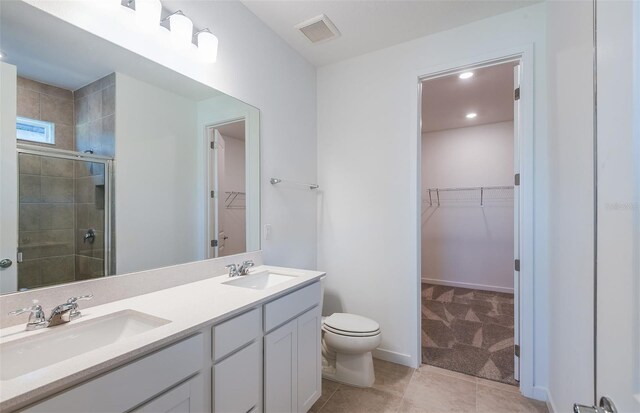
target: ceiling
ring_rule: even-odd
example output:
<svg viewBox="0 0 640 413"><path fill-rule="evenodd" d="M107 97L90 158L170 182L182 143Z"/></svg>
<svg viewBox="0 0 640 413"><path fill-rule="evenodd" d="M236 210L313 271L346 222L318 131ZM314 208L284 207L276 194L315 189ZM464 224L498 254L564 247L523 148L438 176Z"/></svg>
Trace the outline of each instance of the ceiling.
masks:
<svg viewBox="0 0 640 413"><path fill-rule="evenodd" d="M244 120L240 121L229 123L216 127L222 136L233 138L244 141L245 139L245 124Z"/></svg>
<svg viewBox="0 0 640 413"><path fill-rule="evenodd" d="M449 0L417 1L391 0L361 1L281 0L242 0L243 4L248 8L309 61L316 66L322 66L438 32L536 3L542 0ZM323 43L313 44L293 26L321 14L327 15L337 27L343 36Z"/></svg>
<svg viewBox="0 0 640 413"><path fill-rule="evenodd" d="M422 132L429 132L466 127L513 120L513 85L514 73L513 68L516 62L511 62L472 70L474 74L470 79L462 79L456 74L425 81L422 86ZM477 113L477 117L473 119L466 119L466 113Z"/></svg>

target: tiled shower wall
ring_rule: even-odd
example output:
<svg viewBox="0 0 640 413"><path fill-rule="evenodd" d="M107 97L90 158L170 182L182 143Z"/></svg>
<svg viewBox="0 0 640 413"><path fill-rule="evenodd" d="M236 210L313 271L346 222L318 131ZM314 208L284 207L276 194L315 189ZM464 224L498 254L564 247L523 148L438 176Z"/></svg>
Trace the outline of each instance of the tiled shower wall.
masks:
<svg viewBox="0 0 640 413"><path fill-rule="evenodd" d="M76 199L76 279L85 279L104 275L104 252L105 176L103 164L93 163L77 163L75 181ZM91 151L95 154L113 158L115 154L115 74L111 74L79 89L74 92L76 136L76 150L82 152ZM89 229L95 229L96 237L94 243L83 242L83 238Z"/></svg>
<svg viewBox="0 0 640 413"><path fill-rule="evenodd" d="M103 164L26 154L19 154L19 248L23 255L23 262L19 263L19 288L30 288L95 277L104 275L104 250L105 172ZM115 75L111 74L74 92L24 78L18 78L18 116L53 122L55 126L55 145L39 145L61 149L82 151L93 149L94 153L113 157L115 145ZM97 231L94 243L84 242L84 236L90 227Z"/></svg>
<svg viewBox="0 0 640 413"><path fill-rule="evenodd" d="M17 77L17 116L33 119L51 122L55 124L55 145L39 144L40 146L53 147L59 149L74 150L75 146L74 135L74 95L72 91L49 85L25 78Z"/></svg>
<svg viewBox="0 0 640 413"><path fill-rule="evenodd" d="M23 255L23 261L18 264L18 288L31 288L71 281L75 280L74 199L74 161L27 154L19 154L19 229L18 246Z"/></svg>

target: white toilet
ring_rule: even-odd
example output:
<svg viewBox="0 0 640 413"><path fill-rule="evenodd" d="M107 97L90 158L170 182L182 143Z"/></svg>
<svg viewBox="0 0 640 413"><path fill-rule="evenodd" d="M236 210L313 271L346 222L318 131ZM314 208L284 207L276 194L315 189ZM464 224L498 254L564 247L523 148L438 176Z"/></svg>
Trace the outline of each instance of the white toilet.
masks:
<svg viewBox="0 0 640 413"><path fill-rule="evenodd" d="M381 334L379 324L372 320L358 315L345 313L335 313L322 319L322 335L323 377L335 381L359 387L371 387L375 380L372 352L381 343ZM323 285L324 280L320 280Z"/></svg>

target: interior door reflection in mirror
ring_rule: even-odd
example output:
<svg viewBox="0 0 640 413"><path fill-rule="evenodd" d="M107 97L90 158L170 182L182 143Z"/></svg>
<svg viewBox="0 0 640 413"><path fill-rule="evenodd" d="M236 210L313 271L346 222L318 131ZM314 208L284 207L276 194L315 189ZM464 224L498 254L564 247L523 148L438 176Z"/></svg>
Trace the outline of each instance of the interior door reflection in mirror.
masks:
<svg viewBox="0 0 640 413"><path fill-rule="evenodd" d="M0 46L4 56L0 64L2 71L0 182L3 192L0 201L1 228L0 247L3 251L16 251L12 266L1 270L0 289L3 293L144 270L260 249L259 112L256 108L43 13L22 1L4 4L0 21ZM50 50L44 51L40 46L45 38ZM41 22L37 28L28 25L37 21ZM67 42L72 35L77 41Z"/></svg>

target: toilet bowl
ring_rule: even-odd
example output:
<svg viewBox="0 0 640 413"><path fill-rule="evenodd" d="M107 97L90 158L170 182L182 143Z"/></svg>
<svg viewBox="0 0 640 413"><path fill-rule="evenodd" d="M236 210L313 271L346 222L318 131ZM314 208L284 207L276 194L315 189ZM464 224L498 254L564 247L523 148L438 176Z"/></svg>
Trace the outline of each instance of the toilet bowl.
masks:
<svg viewBox="0 0 640 413"><path fill-rule="evenodd" d="M323 377L332 380L359 387L371 387L375 380L372 352L381 343L381 332L377 322L358 315L345 313L335 313L328 317L322 319L322 329Z"/></svg>

